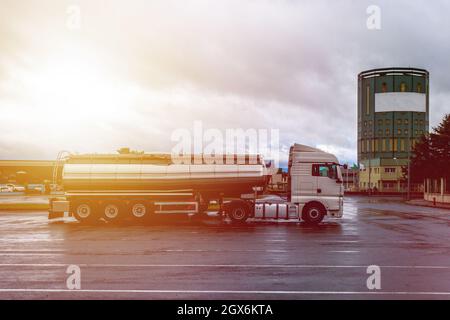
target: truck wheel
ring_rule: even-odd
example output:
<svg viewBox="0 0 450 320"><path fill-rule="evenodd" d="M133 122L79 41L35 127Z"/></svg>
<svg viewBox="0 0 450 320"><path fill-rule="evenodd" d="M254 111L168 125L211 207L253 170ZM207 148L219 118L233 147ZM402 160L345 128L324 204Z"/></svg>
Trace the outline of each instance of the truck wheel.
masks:
<svg viewBox="0 0 450 320"><path fill-rule="evenodd" d="M75 201L71 207L72 216L76 218L78 221L83 222L90 222L95 220L96 216L95 210L96 208L95 204L89 201Z"/></svg>
<svg viewBox="0 0 450 320"><path fill-rule="evenodd" d="M122 215L123 208L121 204L117 202L106 202L102 207L102 217L107 221L117 221Z"/></svg>
<svg viewBox="0 0 450 320"><path fill-rule="evenodd" d="M227 210L228 215L232 222L235 223L245 223L249 216L248 208L245 204L241 203L237 203L233 204L232 202Z"/></svg>
<svg viewBox="0 0 450 320"><path fill-rule="evenodd" d="M136 221L140 221L147 220L149 217L151 213L151 208L149 204L144 201L132 201L129 206L129 210L128 211L130 216L132 220Z"/></svg>
<svg viewBox="0 0 450 320"><path fill-rule="evenodd" d="M314 203L312 204L308 204L304 209L302 214L302 218L307 224L316 225L320 223L323 219L325 215L325 210L321 204L318 204Z"/></svg>

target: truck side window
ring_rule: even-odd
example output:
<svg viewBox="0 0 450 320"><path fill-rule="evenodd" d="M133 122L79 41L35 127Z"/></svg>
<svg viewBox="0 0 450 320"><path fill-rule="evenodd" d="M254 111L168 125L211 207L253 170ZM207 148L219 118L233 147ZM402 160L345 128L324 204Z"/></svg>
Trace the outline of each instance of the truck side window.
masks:
<svg viewBox="0 0 450 320"><path fill-rule="evenodd" d="M329 177L329 171L330 169L328 165L320 164L313 164L312 171L312 176L318 176L325 177Z"/></svg>
<svg viewBox="0 0 450 320"><path fill-rule="evenodd" d="M324 177L329 177L329 170L330 168L328 166L324 165L320 165L319 168L319 176Z"/></svg>
<svg viewBox="0 0 450 320"><path fill-rule="evenodd" d="M337 166L335 165L315 164L313 164L312 169L312 176L327 177L331 179L337 179Z"/></svg>

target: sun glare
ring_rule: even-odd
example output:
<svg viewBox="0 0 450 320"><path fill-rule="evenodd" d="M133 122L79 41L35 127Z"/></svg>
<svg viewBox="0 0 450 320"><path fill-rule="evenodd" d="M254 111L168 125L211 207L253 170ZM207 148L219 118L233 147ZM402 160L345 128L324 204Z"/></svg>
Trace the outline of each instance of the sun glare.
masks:
<svg viewBox="0 0 450 320"><path fill-rule="evenodd" d="M26 90L27 99L37 114L38 118L50 119L55 123L61 125L75 125L81 121L94 121L98 119L110 119L119 116L120 112L129 101L129 93L126 89L126 85L116 80L108 72L97 57L84 54L78 50L74 49L50 56L43 65L36 68L22 77Z"/></svg>

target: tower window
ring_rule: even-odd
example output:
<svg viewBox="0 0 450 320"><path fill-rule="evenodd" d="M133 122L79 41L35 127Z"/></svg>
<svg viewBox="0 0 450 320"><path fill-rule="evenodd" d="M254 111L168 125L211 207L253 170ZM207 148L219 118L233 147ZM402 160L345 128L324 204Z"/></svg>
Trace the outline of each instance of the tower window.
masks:
<svg viewBox="0 0 450 320"><path fill-rule="evenodd" d="M407 88L406 83L402 82L400 85L400 91L402 92L406 92L407 90Z"/></svg>
<svg viewBox="0 0 450 320"><path fill-rule="evenodd" d="M422 93L422 85L423 84L419 83L417 85L417 93Z"/></svg>
<svg viewBox="0 0 450 320"><path fill-rule="evenodd" d="M370 113L370 86L367 86L366 89L366 114L369 115Z"/></svg>

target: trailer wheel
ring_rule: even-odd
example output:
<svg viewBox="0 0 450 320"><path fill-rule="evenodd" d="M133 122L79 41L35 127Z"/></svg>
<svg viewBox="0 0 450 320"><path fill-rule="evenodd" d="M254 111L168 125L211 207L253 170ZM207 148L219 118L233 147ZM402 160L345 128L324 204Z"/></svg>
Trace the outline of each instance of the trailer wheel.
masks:
<svg viewBox="0 0 450 320"><path fill-rule="evenodd" d="M249 209L246 203L240 202L236 202L234 203L230 203L227 209L226 209L228 216L234 224L235 223L245 223L249 216Z"/></svg>
<svg viewBox="0 0 450 320"><path fill-rule="evenodd" d="M94 203L90 201L74 201L71 205L71 212L73 217L75 217L78 221L83 222L90 222L95 220L96 216L95 210L96 208L95 203Z"/></svg>
<svg viewBox="0 0 450 320"><path fill-rule="evenodd" d="M302 214L302 218L307 224L316 225L320 223L323 219L325 215L325 209L322 204L318 203L309 203L311 204L307 204L303 210Z"/></svg>
<svg viewBox="0 0 450 320"><path fill-rule="evenodd" d="M122 215L123 211L123 207L121 203L117 202L107 202L103 204L102 209L102 217L107 221L117 221Z"/></svg>
<svg viewBox="0 0 450 320"><path fill-rule="evenodd" d="M150 204L145 201L136 200L138 201L133 201L129 204L128 209L129 214L132 220L139 221L147 220L151 214L152 210Z"/></svg>

